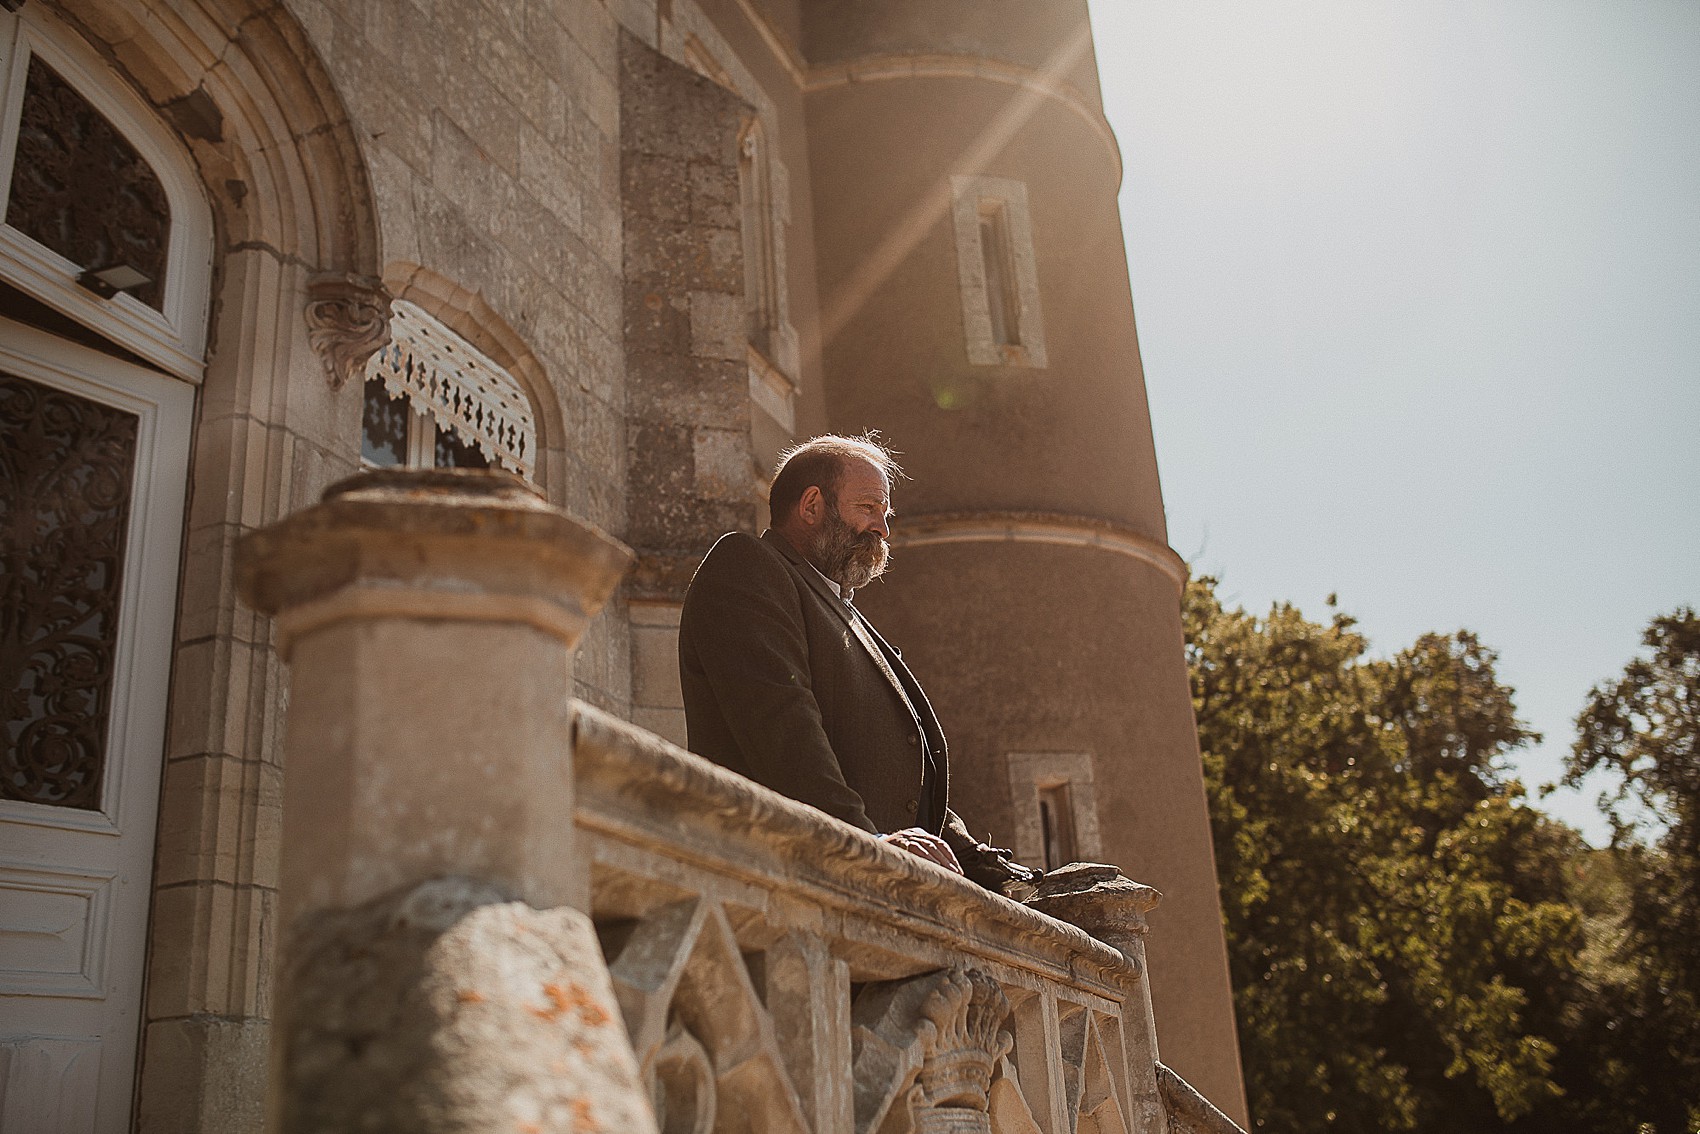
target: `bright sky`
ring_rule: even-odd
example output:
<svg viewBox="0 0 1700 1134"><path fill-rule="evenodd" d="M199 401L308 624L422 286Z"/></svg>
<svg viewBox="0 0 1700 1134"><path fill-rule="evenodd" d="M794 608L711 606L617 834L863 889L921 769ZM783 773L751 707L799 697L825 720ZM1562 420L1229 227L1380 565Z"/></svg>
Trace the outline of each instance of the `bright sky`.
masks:
<svg viewBox="0 0 1700 1134"><path fill-rule="evenodd" d="M1126 162L1121 208L1173 547L1250 611L1287 599L1320 621L1330 592L1385 654L1429 630L1474 629L1496 650L1524 717L1548 739L1517 765L1530 789L1556 779L1588 688L1620 672L1652 615L1700 600L1700 4L1687 0L1363 0L1247 3L1242 0L1090 0L1104 96ZM1606 833L1587 789L1550 795L1543 806L1602 841Z"/></svg>

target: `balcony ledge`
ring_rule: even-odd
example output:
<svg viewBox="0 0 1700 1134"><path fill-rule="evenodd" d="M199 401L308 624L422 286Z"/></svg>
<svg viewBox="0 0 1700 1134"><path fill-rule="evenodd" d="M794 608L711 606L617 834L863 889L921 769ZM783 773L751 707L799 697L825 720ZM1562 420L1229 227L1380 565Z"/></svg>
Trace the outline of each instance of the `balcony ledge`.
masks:
<svg viewBox="0 0 1700 1134"><path fill-rule="evenodd" d="M706 870L747 888L750 902L761 904L781 890L790 900L811 902L846 934L861 925L891 935L889 948L867 939L868 960L883 953L890 978L926 970L931 961L916 957L916 943L934 943L938 960L967 953L1116 999L1141 973L1121 952L1066 923L995 894L806 805L798 803L586 704L574 703L578 826L603 838ZM598 916L640 917L667 899L651 884L638 893L601 895L594 901Z"/></svg>

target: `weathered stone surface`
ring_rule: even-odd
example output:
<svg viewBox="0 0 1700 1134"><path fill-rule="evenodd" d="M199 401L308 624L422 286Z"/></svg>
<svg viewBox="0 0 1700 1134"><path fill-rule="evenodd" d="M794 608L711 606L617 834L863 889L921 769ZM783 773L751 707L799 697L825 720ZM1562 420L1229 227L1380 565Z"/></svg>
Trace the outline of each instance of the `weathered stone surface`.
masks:
<svg viewBox="0 0 1700 1134"><path fill-rule="evenodd" d="M149 1025L144 1039L148 1057L144 1066L136 1124L139 1134L179 1134L184 1131L217 1131L223 1134L263 1134L265 1127L265 1081L272 1028L264 1019L199 1015L158 1020Z"/></svg>
<svg viewBox="0 0 1700 1134"><path fill-rule="evenodd" d="M959 965L947 971L866 987L852 1007L855 1129L860 1134L873 1134L885 1125L894 1106L904 1109L918 1134L943 1134L947 1131L990 1133L989 1092L994 1065L1008 1053L1014 1040L1002 1027L1010 1012L1010 1003L995 981L971 969Z"/></svg>
<svg viewBox="0 0 1700 1134"><path fill-rule="evenodd" d="M1048 872L1038 885L1036 893L1024 902L1030 907L1078 927L1131 957L1142 954L1143 939L1150 929L1145 915L1158 905L1162 896L1156 889L1130 880L1116 866L1094 863L1072 863Z"/></svg>
<svg viewBox="0 0 1700 1134"><path fill-rule="evenodd" d="M1138 979L1125 956L1082 931L1000 897L887 844L589 706L578 705L574 729L574 754L580 823L597 830L618 829L629 842L667 847L669 854L734 874L764 877L800 906L869 925L891 922L890 931L914 957L956 957L969 944L978 955L1021 956L1023 964L1104 995L1119 996L1121 983ZM911 959L910 974L941 966Z"/></svg>
<svg viewBox="0 0 1700 1134"><path fill-rule="evenodd" d="M752 456L747 364L748 340L739 195L738 133L750 108L718 85L622 34L620 52L621 131L620 144L627 405L628 538L649 561L698 559L727 530L754 528L756 479ZM643 596L680 601L689 572L645 572Z"/></svg>
<svg viewBox="0 0 1700 1134"><path fill-rule="evenodd" d="M1245 1134L1244 1130L1210 1101L1168 1067L1158 1062L1156 1066L1156 1075L1162 1099L1167 1110L1170 1134Z"/></svg>
<svg viewBox="0 0 1700 1134"><path fill-rule="evenodd" d="M390 1130L437 1134L501 1131L644 1134L656 1130L589 918L573 909L535 910L479 883L448 877L349 911L319 914L298 928L287 978L291 996L285 1064L284 1129L287 1133Z"/></svg>
<svg viewBox="0 0 1700 1134"><path fill-rule="evenodd" d="M498 472L385 470L333 485L324 502L244 539L237 572L247 601L275 618L280 650L292 663L282 889L284 923L313 910L353 905L440 873L463 873L500 883L539 905L583 904L585 880L573 857L573 829L560 818L571 810L570 711L567 694L572 648L613 590L631 555L625 548L545 502L525 481Z"/></svg>
<svg viewBox="0 0 1700 1134"><path fill-rule="evenodd" d="M246 538L238 552L238 580L247 601L261 612L280 617L287 655L289 629L303 607L364 586L412 586L440 592L440 618L451 595L474 591L528 599L556 611L562 627L576 626L572 641L610 594L631 556L619 544L545 503L537 491L518 478L502 472L447 470L376 470L328 488L324 503ZM415 611L429 617L429 606Z"/></svg>

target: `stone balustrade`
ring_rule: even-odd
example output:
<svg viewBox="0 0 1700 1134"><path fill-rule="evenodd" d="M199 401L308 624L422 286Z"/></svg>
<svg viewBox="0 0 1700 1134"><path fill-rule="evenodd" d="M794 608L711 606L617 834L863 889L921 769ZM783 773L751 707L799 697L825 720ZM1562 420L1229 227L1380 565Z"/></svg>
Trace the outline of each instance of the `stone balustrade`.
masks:
<svg viewBox="0 0 1700 1134"><path fill-rule="evenodd" d="M325 502L251 538L242 551L244 595L275 619L293 671L283 900L288 916L271 1104L277 1130L405 1129L424 1132L499 1129L587 1134L1228 1134L1237 1129L1158 1062L1142 942L1158 895L1106 866L1078 864L1050 874L1028 906L1012 902L566 696L572 644L617 580L626 553L500 475L390 473L333 487Z"/></svg>
<svg viewBox="0 0 1700 1134"><path fill-rule="evenodd" d="M574 743L579 833L591 858L591 907L633 1043L656 1093L664 1131L707 1133L728 1104L763 1116L750 1129L763 1132L818 1131L978 1131L1114 1134L1159 1134L1166 1126L1155 1079L1154 1041L1136 936L1119 950L1077 928L1001 897L587 706L579 706ZM1138 887L1147 909L1155 892Z"/></svg>

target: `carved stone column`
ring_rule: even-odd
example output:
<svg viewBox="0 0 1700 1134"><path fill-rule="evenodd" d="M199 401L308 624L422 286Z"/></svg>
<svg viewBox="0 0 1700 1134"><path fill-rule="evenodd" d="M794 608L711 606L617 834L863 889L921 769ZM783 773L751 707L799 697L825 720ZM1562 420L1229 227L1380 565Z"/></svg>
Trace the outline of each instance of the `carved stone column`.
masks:
<svg viewBox="0 0 1700 1134"><path fill-rule="evenodd" d="M1134 1129L1142 1134L1164 1134L1168 1126L1157 1080L1158 1050L1146 962L1145 939L1150 929L1146 916L1163 898L1155 888L1129 880L1113 865L1075 862L1045 874L1035 895L1024 903L1059 920L1066 921L1120 951L1129 963L1122 1017L1131 1088Z"/></svg>
<svg viewBox="0 0 1700 1134"><path fill-rule="evenodd" d="M532 487L506 473L387 470L333 484L321 503L245 538L238 549L238 578L245 601L273 617L278 651L291 666L280 892L285 945L273 1064L273 1129L295 1131L528 1129L546 1131L654 1129L585 908L589 871L574 843L572 648L629 563L627 549L544 503Z"/></svg>
<svg viewBox="0 0 1700 1134"><path fill-rule="evenodd" d="M872 1134L881 1129L894 1104L907 1104L916 1134L990 1134L989 1091L993 1067L1010 1049L1013 1040L1003 1026L1012 1008L1001 988L989 976L959 967L906 980L870 986L857 1000L852 1012L855 1131L859 1134Z"/></svg>

